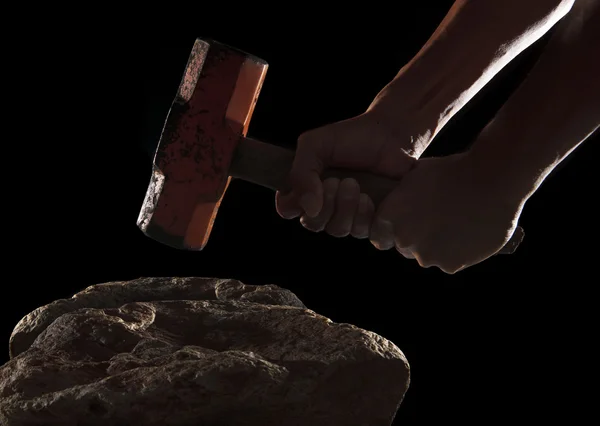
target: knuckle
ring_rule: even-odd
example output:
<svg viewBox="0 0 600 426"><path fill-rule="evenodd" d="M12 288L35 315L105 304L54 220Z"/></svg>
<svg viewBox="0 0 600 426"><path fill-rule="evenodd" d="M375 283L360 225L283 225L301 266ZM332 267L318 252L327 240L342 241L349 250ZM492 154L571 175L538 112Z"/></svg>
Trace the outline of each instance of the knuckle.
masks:
<svg viewBox="0 0 600 426"><path fill-rule="evenodd" d="M297 149L311 149L315 147L320 143L320 139L316 130L312 130L305 132L300 135L297 140Z"/></svg>

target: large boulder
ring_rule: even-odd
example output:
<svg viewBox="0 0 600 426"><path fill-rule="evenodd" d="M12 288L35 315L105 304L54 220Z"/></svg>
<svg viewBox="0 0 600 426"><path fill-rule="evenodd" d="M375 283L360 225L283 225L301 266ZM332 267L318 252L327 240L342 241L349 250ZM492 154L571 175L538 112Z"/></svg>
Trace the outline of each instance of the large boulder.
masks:
<svg viewBox="0 0 600 426"><path fill-rule="evenodd" d="M215 426L257 425L316 426L369 426L390 425L409 385L409 364L400 349L379 335L348 324L339 324L310 310L291 292L273 285L258 286L246 285L236 280L200 278L144 278L131 281L109 283L92 286L68 299L57 301L37 309L22 319L15 328L10 341L11 360L0 368L0 424L8 426L60 425Z"/></svg>

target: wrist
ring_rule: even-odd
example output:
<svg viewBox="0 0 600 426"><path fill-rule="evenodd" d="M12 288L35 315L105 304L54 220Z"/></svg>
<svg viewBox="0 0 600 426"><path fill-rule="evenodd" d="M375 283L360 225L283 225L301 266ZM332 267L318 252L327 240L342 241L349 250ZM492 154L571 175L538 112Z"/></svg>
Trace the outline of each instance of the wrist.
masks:
<svg viewBox="0 0 600 426"><path fill-rule="evenodd" d="M408 155L419 158L431 142L436 132L437 118L435 114L431 113L427 102L423 102L423 97L414 86L405 84L401 79L396 78L381 90L370 105L366 113L370 115L387 127L392 136Z"/></svg>
<svg viewBox="0 0 600 426"><path fill-rule="evenodd" d="M409 140L417 158L421 155L436 136L449 121L480 88L481 82L476 82L477 74L482 67L480 58L473 58L457 61L457 54L447 58L433 48L429 48L417 55L399 71L395 78L379 92L370 106L368 111L377 111L401 135L407 128L412 130Z"/></svg>
<svg viewBox="0 0 600 426"><path fill-rule="evenodd" d="M501 198L518 203L523 203L531 197L548 174L546 168L537 166L535 153L519 149L525 145L515 140L515 135L495 119L480 134L466 155L474 171L474 178L487 187L489 191Z"/></svg>

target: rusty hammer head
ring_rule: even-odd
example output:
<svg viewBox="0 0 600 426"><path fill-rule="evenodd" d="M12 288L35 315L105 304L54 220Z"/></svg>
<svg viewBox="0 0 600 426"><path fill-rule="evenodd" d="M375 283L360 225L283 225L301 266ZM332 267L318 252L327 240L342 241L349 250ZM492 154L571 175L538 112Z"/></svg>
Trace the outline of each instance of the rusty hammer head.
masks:
<svg viewBox="0 0 600 426"><path fill-rule="evenodd" d="M190 250L201 250L208 240L217 211L230 181L228 172L237 144L246 133L250 119L268 67L265 61L234 48L213 41L197 39L194 44L180 85L170 110L155 154L151 179L137 223L139 228L148 236L171 247Z"/></svg>

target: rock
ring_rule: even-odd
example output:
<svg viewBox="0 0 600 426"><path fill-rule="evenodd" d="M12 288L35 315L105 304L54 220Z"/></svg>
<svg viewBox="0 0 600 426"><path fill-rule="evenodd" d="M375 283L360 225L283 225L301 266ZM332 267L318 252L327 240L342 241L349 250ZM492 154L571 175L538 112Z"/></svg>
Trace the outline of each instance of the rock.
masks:
<svg viewBox="0 0 600 426"><path fill-rule="evenodd" d="M15 328L10 341L11 360L0 368L0 424L8 426L60 425L217 426L257 425L368 426L390 425L409 385L409 364L400 349L381 336L348 324L338 324L310 310L291 292L276 286L252 286L233 280L198 278L144 278L132 281L108 283L92 286L66 300L59 300L38 309L23 318Z"/></svg>

